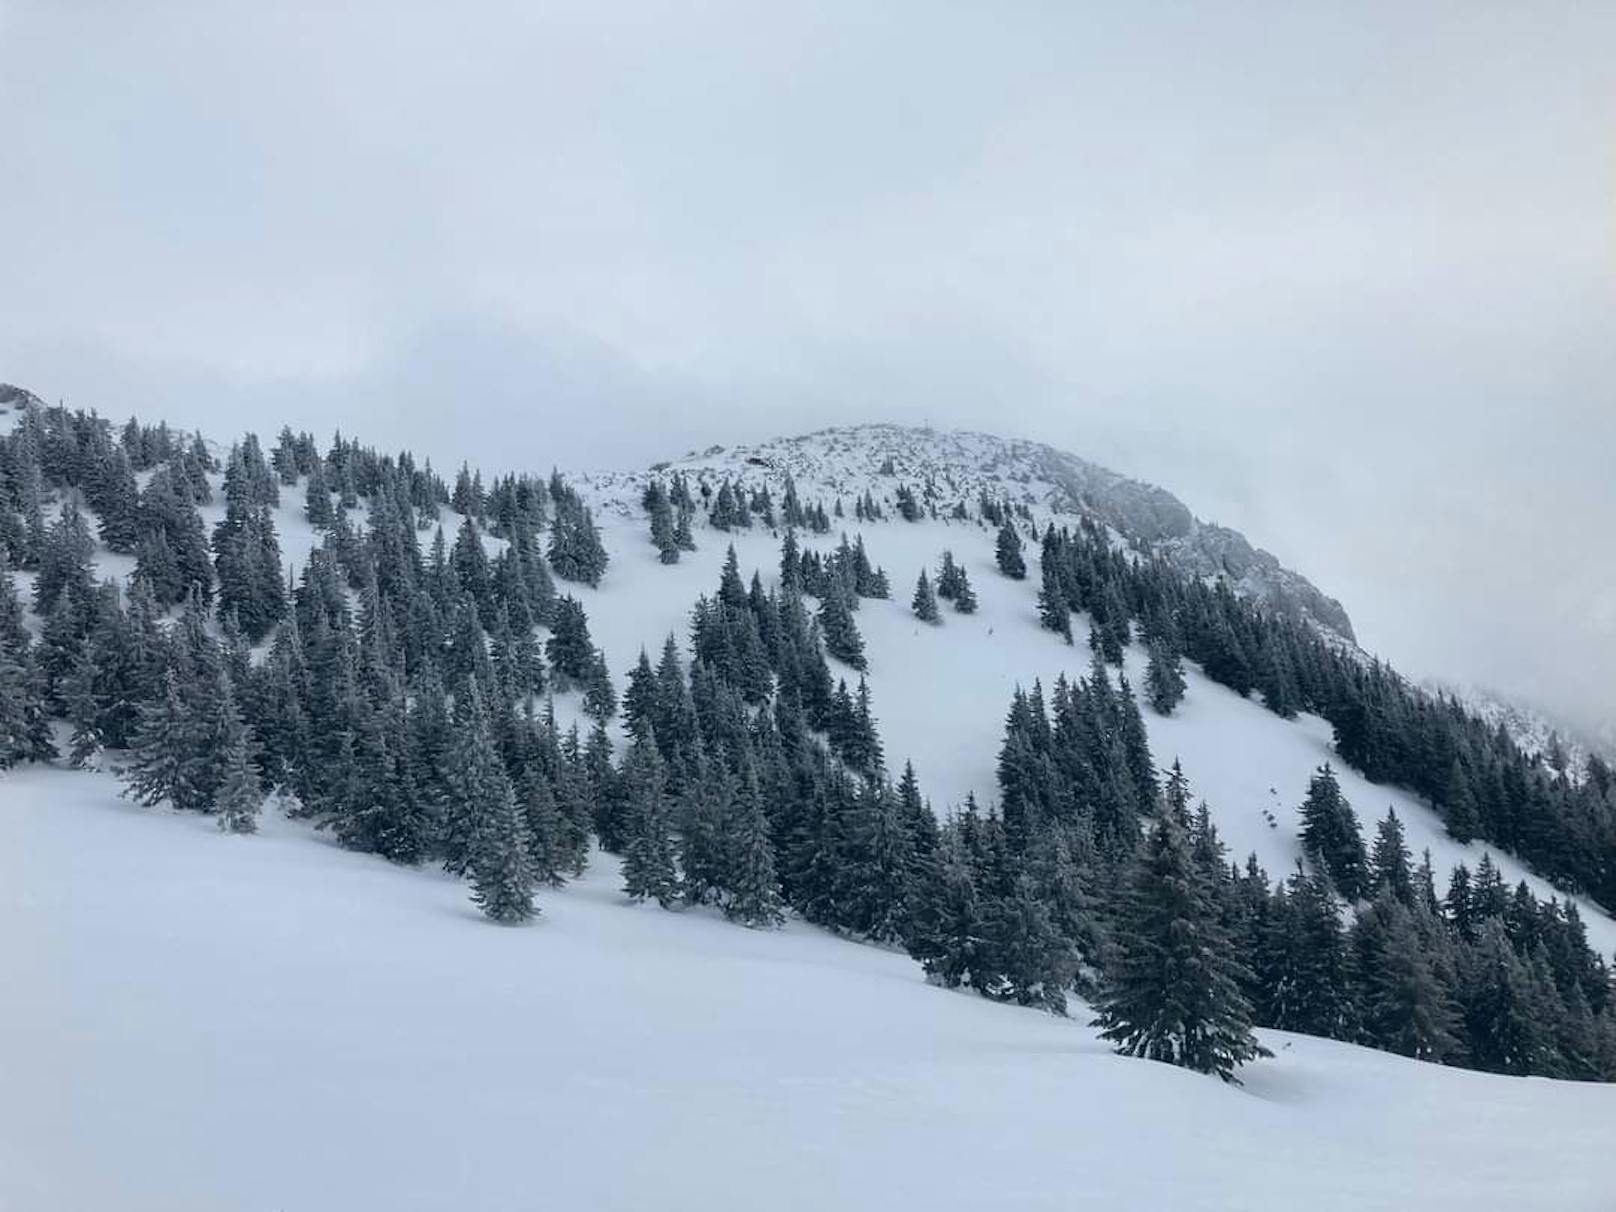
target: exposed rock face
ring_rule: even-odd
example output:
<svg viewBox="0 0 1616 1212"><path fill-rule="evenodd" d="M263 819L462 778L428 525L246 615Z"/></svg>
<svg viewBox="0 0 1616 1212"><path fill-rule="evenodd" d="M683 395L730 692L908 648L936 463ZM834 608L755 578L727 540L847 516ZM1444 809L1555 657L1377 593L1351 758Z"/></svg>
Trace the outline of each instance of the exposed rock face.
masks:
<svg viewBox="0 0 1616 1212"><path fill-rule="evenodd" d="M42 404L40 400L30 392L20 387L5 383L0 383L0 409L12 409L21 408L29 403Z"/></svg>
<svg viewBox="0 0 1616 1212"><path fill-rule="evenodd" d="M1225 576L1240 594L1262 602L1278 612L1306 618L1348 640L1356 641L1350 620L1341 602L1324 594L1305 577L1284 567L1271 553L1255 547L1238 531L1197 519L1183 503L1163 488L1132 480L1063 452L1042 448L1045 475L1068 492L1073 510L1092 513L1130 541L1162 555L1177 565L1201 577Z"/></svg>

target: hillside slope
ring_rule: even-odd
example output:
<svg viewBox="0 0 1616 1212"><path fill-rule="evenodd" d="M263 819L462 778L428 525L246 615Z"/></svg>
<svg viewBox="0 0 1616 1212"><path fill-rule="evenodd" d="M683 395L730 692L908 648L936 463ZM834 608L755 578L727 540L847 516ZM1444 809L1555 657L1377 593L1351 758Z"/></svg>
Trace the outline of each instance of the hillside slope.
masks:
<svg viewBox="0 0 1616 1212"><path fill-rule="evenodd" d="M529 930L481 924L457 881L346 852L271 814L258 838L224 837L204 818L129 808L106 777L37 768L7 774L0 797L0 943L12 978L0 1006L0 1208L162 1210L501 1207L874 1209L905 1208L1455 1209L1539 1207L1578 1212L1610 1207L1606 1145L1616 1124L1616 1087L1480 1076L1312 1039L1263 1033L1277 1057L1247 1068L1245 1088L1109 1053L1081 1020L1060 1020L930 988L909 959L793 924L777 934L746 931L703 915L623 907L609 859L568 890L544 897L544 918Z"/></svg>
<svg viewBox="0 0 1616 1212"><path fill-rule="evenodd" d="M1027 581L1013 582L996 571L992 530L977 523L932 519L863 523L844 517L824 537L800 536L803 546L829 551L842 536L862 537L873 562L884 567L893 580L893 600L864 602L857 618L867 646L873 705L891 767L913 760L923 788L939 811L958 806L972 793L985 807L998 799L995 771L1004 718L1015 686L1085 676L1089 669L1086 624L1074 619L1074 646L1039 627L1036 610L1037 552L1029 547ZM1201 675L1191 663L1186 699L1171 718L1145 711L1152 752L1163 767L1180 758L1197 796L1205 798L1233 858L1255 853L1272 877L1283 878L1300 858L1298 809L1316 767L1333 759L1330 725L1311 714L1289 722ZM625 674L642 646L654 655L667 633L685 637L691 605L699 594L714 592L728 546L735 546L743 579L758 571L766 587L777 583L779 537L765 530L697 533L701 548L671 567L658 564L637 500L637 479L596 479L602 529L614 562L599 588L571 587L587 607L592 633L610 657L614 673ZM1564 896L1493 846L1455 843L1430 807L1400 789L1372 784L1350 769L1338 769L1343 789L1368 831L1389 808L1396 808L1414 856L1429 848L1440 883L1460 860L1472 867L1491 852L1511 886L1523 878L1539 897ZM947 613L941 627L921 625L908 609L909 592L922 567L934 569L946 548L967 568L981 605L974 616ZM1616 951L1616 921L1586 899L1579 901L1593 946L1606 955ZM1127 672L1141 686L1146 654L1136 645L1128 651ZM803 495L837 489L838 481L799 481ZM861 492L860 481L846 480L841 491Z"/></svg>

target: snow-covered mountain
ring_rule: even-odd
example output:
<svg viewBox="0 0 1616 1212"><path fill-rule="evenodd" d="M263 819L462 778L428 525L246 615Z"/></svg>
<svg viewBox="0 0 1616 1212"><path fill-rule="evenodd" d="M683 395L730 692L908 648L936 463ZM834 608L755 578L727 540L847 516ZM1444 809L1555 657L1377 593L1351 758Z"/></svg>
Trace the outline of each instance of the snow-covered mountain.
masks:
<svg viewBox="0 0 1616 1212"><path fill-rule="evenodd" d="M1038 443L969 432L873 424L829 429L749 446L716 447L656 466L652 472L679 471L716 480L727 476L780 489L789 474L805 493L852 499L867 492L890 505L896 484L907 482L918 491L929 489L932 504L973 503L984 496L1028 506L1045 518L1090 518L1111 528L1119 539L1139 551L1157 555L1195 576L1225 578L1237 591L1279 612L1307 619L1350 641L1355 635L1343 605L1234 530L1202 521L1167 490L1128 478L1069 453ZM592 477L601 488L631 489L643 485L644 475ZM624 492L615 501L619 508L633 508L637 503Z"/></svg>
<svg viewBox="0 0 1616 1212"><path fill-rule="evenodd" d="M1590 735L1555 717L1549 710L1477 685L1458 685L1438 679L1428 679L1424 684L1429 690L1455 698L1471 713L1496 728L1501 727L1524 752L1540 755L1546 763L1564 767L1575 777L1584 767L1589 756L1594 753L1607 758L1616 753L1616 734Z"/></svg>
<svg viewBox="0 0 1616 1212"><path fill-rule="evenodd" d="M1616 1087L1482 1076L1303 1036L1262 1032L1275 1057L1247 1067L1243 1089L1110 1054L1079 1004L1068 1021L929 987L908 957L835 937L795 919L779 932L747 932L702 907L673 914L622 904L617 860L597 851L584 878L539 896L543 917L531 931L483 928L459 880L349 852L272 807L258 838L223 837L199 817L132 808L109 773L34 767L0 775L0 952L13 957L18 996L0 997L0 1208L250 1208L555 1206L605 1208L1009 1207L1355 1208L1608 1207L1612 1189L1600 1145L1616 1128ZM1197 520L1171 495L1042 446L980 435L870 425L693 454L644 470L573 477L595 511L611 562L598 586L570 584L619 684L642 650L687 637L692 604L714 590L730 547L744 578L777 585L781 535L762 525L721 532L697 521L696 549L665 565L649 540L642 494L650 479L681 471L698 490L729 480L841 509L826 534L801 536L806 547L828 553L845 533L892 577L893 598L861 603L871 702L891 766L910 761L936 810L997 801L996 759L1013 690L1087 675L1086 620L1075 618L1073 646L1038 625L1036 544L1026 583L999 576L980 498L1026 506L1035 520L1087 518L1106 526L1118 546L1160 558L1353 644L1342 606L1238 534ZM1180 760L1232 853L1282 877L1300 858L1298 809L1315 769L1333 757L1331 725L1312 714L1288 721L1189 666L1186 699L1172 715L1144 714L1158 763ZM1341 789L1367 824L1394 807L1415 857L1429 850L1437 872L1490 858L1543 899L1564 896L1497 847L1453 841L1427 802L1341 769ZM947 550L971 575L980 608L926 627L908 609L908 587ZM301 569L320 536L303 514L301 480L272 514L288 571ZM1580 900L1590 944L1616 952L1616 919ZM98 549L97 571L126 578L132 561ZM1147 653L1133 645L1122 669L1141 686ZM923 506L912 523L895 516L901 486ZM577 691L558 696L562 719L580 717ZM877 502L882 520L860 519L856 501ZM445 509L440 523L451 538L462 519Z"/></svg>

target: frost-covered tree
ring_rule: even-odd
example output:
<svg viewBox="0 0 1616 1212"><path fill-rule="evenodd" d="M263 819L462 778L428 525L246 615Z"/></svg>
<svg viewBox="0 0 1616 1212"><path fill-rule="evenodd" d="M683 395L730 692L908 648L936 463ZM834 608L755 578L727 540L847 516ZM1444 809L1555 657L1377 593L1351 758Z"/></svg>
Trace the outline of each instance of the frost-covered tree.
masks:
<svg viewBox="0 0 1616 1212"><path fill-rule="evenodd" d="M1301 840L1304 853L1328 875L1337 891L1349 901L1359 900L1366 894L1368 880L1367 857L1357 817L1342 792L1334 770L1327 762L1311 778L1308 794L1300 810L1302 818Z"/></svg>
<svg viewBox="0 0 1616 1212"><path fill-rule="evenodd" d="M171 667L166 673L161 697L143 706L130 747L130 759L124 771L125 795L148 807L167 800L180 810L200 810L206 805L207 793L202 767L205 757L205 739L182 693L177 672Z"/></svg>
<svg viewBox="0 0 1616 1212"><path fill-rule="evenodd" d="M468 702L461 708L450 778L453 811L464 823L466 850L463 861L472 879L472 899L490 919L506 924L529 920L534 914L533 894L536 881L525 827L509 778L495 746L482 690L476 679L469 680L463 693Z"/></svg>
<svg viewBox="0 0 1616 1212"><path fill-rule="evenodd" d="M1061 636L1067 644L1072 644L1072 634L1070 620L1070 610L1065 591L1060 582L1058 571L1053 560L1046 559L1042 565L1042 582L1038 598L1038 606L1041 626Z"/></svg>
<svg viewBox="0 0 1616 1212"><path fill-rule="evenodd" d="M587 684L595 668L597 652L591 638L583 605L568 594L556 600L551 627L552 634L546 642L546 656L563 687L572 684Z"/></svg>
<svg viewBox="0 0 1616 1212"><path fill-rule="evenodd" d="M1001 572L1012 579L1021 580L1026 577L1026 568L1023 553L1023 542L1011 518L1006 515L998 533L996 544L996 559Z"/></svg>
<svg viewBox="0 0 1616 1212"><path fill-rule="evenodd" d="M859 671L867 668L863 641L852 615L848 591L834 582L826 591L817 618L826 649L830 655Z"/></svg>
<svg viewBox="0 0 1616 1212"><path fill-rule="evenodd" d="M1412 904L1414 891L1411 856L1406 844L1403 827L1393 808L1388 808L1387 814L1378 825L1369 860L1369 890L1376 894L1387 892L1405 904Z"/></svg>
<svg viewBox="0 0 1616 1212"><path fill-rule="evenodd" d="M936 624L941 622L937 598L934 592L926 570L922 569L919 575L911 604L911 608L916 617L925 623Z"/></svg>
<svg viewBox="0 0 1616 1212"><path fill-rule="evenodd" d="M1180 657L1165 639L1155 638L1150 642L1145 682L1146 699L1157 713L1165 716L1170 715L1183 698L1187 685Z"/></svg>
<svg viewBox="0 0 1616 1212"><path fill-rule="evenodd" d="M223 718L220 722L219 747L220 779L213 806L220 831L236 833L254 833L257 828L257 820L264 798L247 727L242 720L226 678Z"/></svg>
<svg viewBox="0 0 1616 1212"><path fill-rule="evenodd" d="M1105 973L1096 1024L1120 1052L1190 1068L1234 1082L1236 1068L1267 1053L1252 1033L1252 1010L1240 988L1247 977L1233 951L1206 881L1191 855L1187 833L1174 812L1159 811L1133 865L1114 926L1114 951Z"/></svg>
<svg viewBox="0 0 1616 1212"><path fill-rule="evenodd" d="M665 767L653 739L637 736L631 743L620 774L621 792L625 803L627 844L623 863L624 891L633 902L651 899L668 909L679 899L680 891L671 823L671 809L667 796Z"/></svg>
<svg viewBox="0 0 1616 1212"><path fill-rule="evenodd" d="M781 894L761 789L755 772L748 767L729 802L729 809L725 817L725 879L724 912L730 918L750 927L769 927L783 921Z"/></svg>

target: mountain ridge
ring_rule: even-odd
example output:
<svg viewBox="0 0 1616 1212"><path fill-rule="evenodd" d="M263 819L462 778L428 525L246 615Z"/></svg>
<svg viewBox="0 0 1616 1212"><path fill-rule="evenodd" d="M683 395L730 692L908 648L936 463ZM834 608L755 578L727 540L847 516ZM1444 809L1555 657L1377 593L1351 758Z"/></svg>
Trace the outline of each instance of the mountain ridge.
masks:
<svg viewBox="0 0 1616 1212"><path fill-rule="evenodd" d="M663 470L760 478L778 487L788 475L852 495L909 480L942 483L953 495L971 498L989 490L1055 518L1087 517L1110 528L1124 542L1144 554L1157 555L1185 571L1204 578L1225 577L1236 591L1290 617L1307 619L1333 635L1356 645L1356 634L1344 605L1235 529L1201 519L1169 490L1122 474L1046 443L962 429L947 430L880 422L822 428L804 434L690 452L632 475L635 484ZM613 472L587 478L598 484L613 482Z"/></svg>

